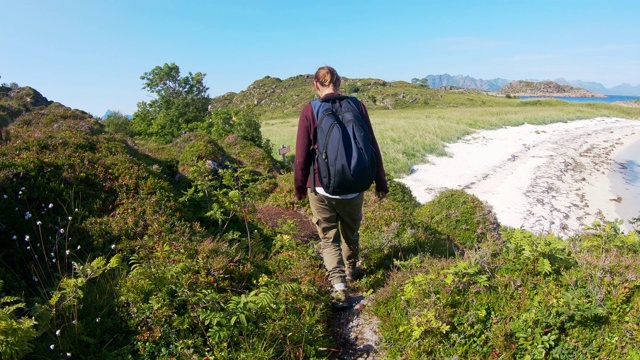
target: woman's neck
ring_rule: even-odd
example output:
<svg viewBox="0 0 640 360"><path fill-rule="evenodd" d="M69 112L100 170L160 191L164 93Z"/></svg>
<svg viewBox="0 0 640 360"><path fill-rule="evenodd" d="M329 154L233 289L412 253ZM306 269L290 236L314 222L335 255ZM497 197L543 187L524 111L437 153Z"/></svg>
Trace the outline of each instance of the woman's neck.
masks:
<svg viewBox="0 0 640 360"><path fill-rule="evenodd" d="M326 87L328 88L320 88L318 91L318 93L320 97L321 98L328 94L334 93L338 93L339 92L335 89L331 87Z"/></svg>

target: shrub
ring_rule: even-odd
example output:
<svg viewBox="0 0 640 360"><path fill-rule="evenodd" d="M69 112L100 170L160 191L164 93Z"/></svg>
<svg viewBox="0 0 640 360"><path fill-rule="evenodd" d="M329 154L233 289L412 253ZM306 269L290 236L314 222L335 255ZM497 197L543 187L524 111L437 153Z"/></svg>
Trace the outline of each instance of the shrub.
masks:
<svg viewBox="0 0 640 360"><path fill-rule="evenodd" d="M635 251L623 249L602 253L600 248L583 247L581 242L588 237L577 237L568 242L550 235L537 236L523 230L506 230L503 236L504 242L501 247L490 241L479 244L476 248L455 259L417 258L400 264L401 270L394 272L386 286L377 293L373 311L380 319L380 328L384 341L384 351L387 358L493 358L546 359L637 358L640 304L640 269ZM569 248L581 249L574 253Z"/></svg>
<svg viewBox="0 0 640 360"><path fill-rule="evenodd" d="M32 350L33 346L32 342L38 335L35 327L37 324L35 319L24 316L16 316L15 312L22 311L25 307L25 303L19 301L19 297L8 296L0 297L0 357L7 359L20 358ZM0 292L2 289L3 280L0 280Z"/></svg>
<svg viewBox="0 0 640 360"><path fill-rule="evenodd" d="M133 131L131 130L131 126L129 118L125 115L118 111L109 114L103 122L107 131L113 133L119 133L127 135L132 135Z"/></svg>
<svg viewBox="0 0 640 360"><path fill-rule="evenodd" d="M359 92L360 90L359 86L355 83L349 83L347 84L346 93L349 94L354 94Z"/></svg>
<svg viewBox="0 0 640 360"><path fill-rule="evenodd" d="M363 219L360 231L360 256L363 268L369 268L370 278L364 281L365 285L377 287L383 284L386 279L386 272L392 268L395 260L400 259L404 260L420 254L429 252L429 239L414 230L413 215L419 204L406 185L390 179L389 184L390 192L386 198L380 202L373 191L366 191L363 209Z"/></svg>
<svg viewBox="0 0 640 360"><path fill-rule="evenodd" d="M447 236L447 238L459 247L466 249L472 249L479 243L489 240L500 240L499 224L495 215L490 208L476 197L462 190L447 190L442 192L435 198L416 211L416 221L432 228Z"/></svg>

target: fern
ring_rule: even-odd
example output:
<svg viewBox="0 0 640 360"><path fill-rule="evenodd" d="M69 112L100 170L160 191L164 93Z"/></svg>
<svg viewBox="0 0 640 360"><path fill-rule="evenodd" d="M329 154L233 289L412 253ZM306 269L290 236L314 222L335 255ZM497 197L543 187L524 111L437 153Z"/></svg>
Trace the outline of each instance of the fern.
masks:
<svg viewBox="0 0 640 360"><path fill-rule="evenodd" d="M37 324L33 318L23 317L16 317L14 313L26 308L23 302L15 303L21 300L17 297L7 296L0 298L0 299L0 358L6 359L19 358L30 352L33 348L33 341L38 335L35 327ZM2 288L3 283L0 279L0 291Z"/></svg>

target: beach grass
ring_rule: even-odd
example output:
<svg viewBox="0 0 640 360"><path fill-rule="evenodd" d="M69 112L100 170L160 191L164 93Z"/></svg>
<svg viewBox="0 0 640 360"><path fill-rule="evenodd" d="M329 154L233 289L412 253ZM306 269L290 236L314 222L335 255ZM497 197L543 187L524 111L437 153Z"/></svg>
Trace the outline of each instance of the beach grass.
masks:
<svg viewBox="0 0 640 360"><path fill-rule="evenodd" d="M632 119L640 119L640 109L605 103L573 103L550 99L525 100L494 98L490 96L456 99L455 96L440 104L414 109L380 110L370 112L373 127L382 151L387 173L394 178L405 176L410 172L412 166L427 162L426 155L446 155L445 149L446 143L453 143L477 130L494 129L506 126L516 126L524 124L547 124L600 117L616 117ZM277 150L281 145L290 146L292 151L287 157L287 161L292 161L295 151L295 141L298 118L293 118L280 119L263 121L261 129L264 137L270 140L274 146L275 155L279 156Z"/></svg>

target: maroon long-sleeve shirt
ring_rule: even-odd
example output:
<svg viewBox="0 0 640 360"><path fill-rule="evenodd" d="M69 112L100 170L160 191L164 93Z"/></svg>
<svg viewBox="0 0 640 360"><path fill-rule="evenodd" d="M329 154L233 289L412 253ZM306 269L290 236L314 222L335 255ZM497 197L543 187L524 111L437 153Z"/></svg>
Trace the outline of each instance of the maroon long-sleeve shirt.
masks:
<svg viewBox="0 0 640 360"><path fill-rule="evenodd" d="M298 200L304 199L307 195L307 189L311 187L311 183L310 174L313 161L314 151L317 147L316 142L316 133L317 123L311 104L307 104L303 109L300 115L296 141L296 148L294 170L294 177L295 195ZM365 106L362 102L358 101L363 118L370 132L372 144L375 150L377 165L377 173L375 179L375 186L376 192L388 194L388 185L386 179L381 153L376 139L373 130L367 110ZM335 93L329 93L322 97L323 100L338 98L346 98L345 96ZM318 175L317 166L314 167L315 184L321 184Z"/></svg>

